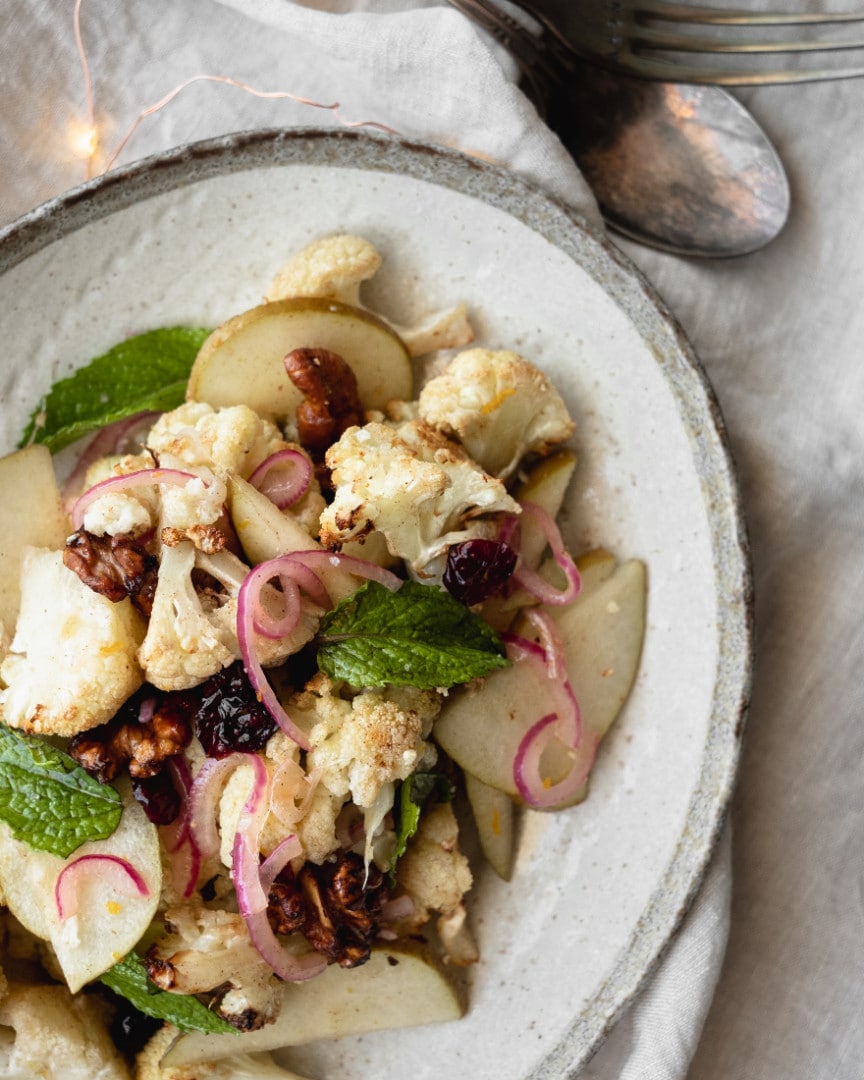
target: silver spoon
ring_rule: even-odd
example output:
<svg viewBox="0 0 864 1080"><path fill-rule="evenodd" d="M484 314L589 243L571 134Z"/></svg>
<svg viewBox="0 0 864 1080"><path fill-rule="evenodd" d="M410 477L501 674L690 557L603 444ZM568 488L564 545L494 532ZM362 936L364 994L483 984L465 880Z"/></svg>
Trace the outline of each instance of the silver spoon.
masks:
<svg viewBox="0 0 864 1080"><path fill-rule="evenodd" d="M549 47L557 40L547 33L539 38L488 0L449 0L494 35L512 54L521 68L525 90L576 161L594 193L607 224L616 231L647 246L684 255L718 258L755 252L776 237L787 220L790 203L789 183L778 155L761 127L738 100L719 87L648 81L612 73L568 55L563 63Z"/></svg>
<svg viewBox="0 0 864 1080"><path fill-rule="evenodd" d="M736 97L717 87L643 81L587 66L547 101L547 121L577 162L596 198L609 227L638 242L678 254L711 257L736 256L756 251L776 237L787 220L790 206L789 184L780 159L765 133Z"/></svg>

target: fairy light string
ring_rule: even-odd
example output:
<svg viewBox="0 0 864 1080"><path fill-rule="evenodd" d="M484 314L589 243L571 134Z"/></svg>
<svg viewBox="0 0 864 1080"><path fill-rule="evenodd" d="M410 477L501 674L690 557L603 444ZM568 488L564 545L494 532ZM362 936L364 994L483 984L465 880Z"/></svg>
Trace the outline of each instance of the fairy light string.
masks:
<svg viewBox="0 0 864 1080"><path fill-rule="evenodd" d="M207 82L230 86L258 98L272 100L287 100L300 105L331 112L339 123L348 128L372 127L390 134L398 134L393 129L379 122L367 120L350 120L343 116L338 102L326 104L284 90L266 91L226 75L212 74L198 74L187 78L154 103L142 108L107 158L104 165L99 169L99 160L104 154L96 112L92 73L81 29L81 11L83 0L75 0L73 15L75 41L83 76L86 107L86 119L84 124L75 124L71 133L73 148L85 161L86 178L90 179L111 169L142 123L166 107L185 90L196 83Z"/></svg>

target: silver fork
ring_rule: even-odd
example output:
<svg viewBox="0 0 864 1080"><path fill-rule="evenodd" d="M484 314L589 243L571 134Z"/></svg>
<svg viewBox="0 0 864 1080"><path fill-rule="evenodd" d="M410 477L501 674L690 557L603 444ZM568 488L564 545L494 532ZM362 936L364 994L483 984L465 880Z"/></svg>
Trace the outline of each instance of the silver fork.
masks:
<svg viewBox="0 0 864 1080"><path fill-rule="evenodd" d="M864 64L853 66L773 65L775 56L786 54L810 55L864 49L864 39L801 36L801 32L841 24L864 23L864 12L772 12L704 7L653 0L518 0L517 5L536 20L540 30L535 33L491 0L448 0L454 6L486 28L513 53L529 82L546 67L561 74L581 59L624 74L654 80L732 86L785 84L864 77ZM792 35L778 37L772 32L777 28L792 28ZM705 56L723 56L722 62L704 60Z"/></svg>

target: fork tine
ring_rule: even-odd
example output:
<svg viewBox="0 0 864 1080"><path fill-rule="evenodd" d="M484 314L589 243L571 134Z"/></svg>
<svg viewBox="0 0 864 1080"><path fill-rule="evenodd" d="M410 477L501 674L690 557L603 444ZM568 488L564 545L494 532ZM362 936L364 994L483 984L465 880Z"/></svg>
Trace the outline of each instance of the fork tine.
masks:
<svg viewBox="0 0 864 1080"><path fill-rule="evenodd" d="M782 41L748 41L743 38L731 39L719 37L704 37L662 30L652 27L636 29L631 40L632 47L638 51L648 48L670 51L687 52L752 54L829 52L860 49L864 48L864 39Z"/></svg>
<svg viewBox="0 0 864 1080"><path fill-rule="evenodd" d="M864 66L832 69L787 69L771 71L749 71L742 69L714 68L652 59L634 55L633 62L614 65L617 70L632 76L667 82L675 82L732 87L783 85L864 78Z"/></svg>
<svg viewBox="0 0 864 1080"><path fill-rule="evenodd" d="M636 17L650 20L671 21L689 24L718 25L772 26L790 25L808 26L823 24L846 24L854 22L864 22L864 12L760 12L755 10L696 7L689 4L668 3L663 0L634 0L631 10Z"/></svg>

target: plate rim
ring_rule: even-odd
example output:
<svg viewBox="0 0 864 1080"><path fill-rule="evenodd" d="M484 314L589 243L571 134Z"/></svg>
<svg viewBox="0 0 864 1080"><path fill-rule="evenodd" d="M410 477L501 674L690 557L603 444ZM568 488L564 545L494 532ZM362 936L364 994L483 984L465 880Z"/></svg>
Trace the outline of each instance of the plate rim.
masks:
<svg viewBox="0 0 864 1080"><path fill-rule="evenodd" d="M677 403L687 433L708 518L718 606L719 646L709 723L700 772L684 821L699 824L695 836L685 829L626 945L591 1000L525 1080L555 1080L574 1076L594 1054L666 955L701 887L725 824L738 772L753 674L753 576L750 545L736 468L716 393L685 331L641 269L597 227L574 208L529 179L501 165L432 142L354 129L292 127L252 129L189 143L138 160L83 183L32 209L0 230L0 276L45 247L84 226L156 195L214 177L268 166L315 165L396 173L442 186L497 207L545 238L594 278L648 342ZM577 253L568 239L576 232L589 245Z"/></svg>

